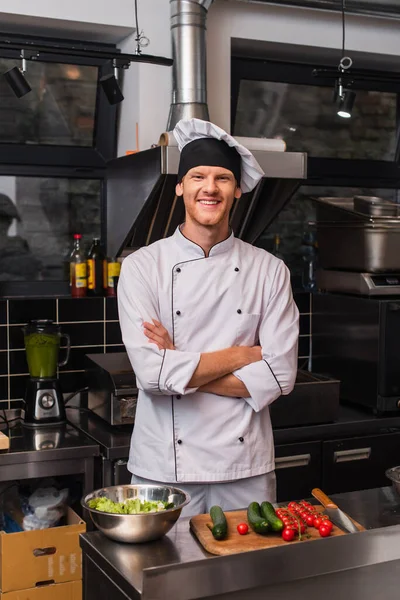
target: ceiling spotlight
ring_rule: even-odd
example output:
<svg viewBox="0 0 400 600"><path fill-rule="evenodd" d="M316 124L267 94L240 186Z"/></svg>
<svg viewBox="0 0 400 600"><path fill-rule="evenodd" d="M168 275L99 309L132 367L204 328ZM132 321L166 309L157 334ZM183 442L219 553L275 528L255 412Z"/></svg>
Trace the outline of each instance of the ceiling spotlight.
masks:
<svg viewBox="0 0 400 600"><path fill-rule="evenodd" d="M116 65L116 60L113 60L114 73L106 75L100 78L99 82L101 86L107 97L108 101L111 105L117 104L124 100L124 97L118 83L118 69Z"/></svg>
<svg viewBox="0 0 400 600"><path fill-rule="evenodd" d="M337 112L338 116L345 118L350 118L356 95L354 91L350 90L345 90L341 98L339 106Z"/></svg>
<svg viewBox="0 0 400 600"><path fill-rule="evenodd" d="M21 51L22 64L22 68L14 67L8 71L4 73L4 77L17 98L20 98L27 94L31 91L31 87L23 75L26 71L26 60L24 57L24 50Z"/></svg>

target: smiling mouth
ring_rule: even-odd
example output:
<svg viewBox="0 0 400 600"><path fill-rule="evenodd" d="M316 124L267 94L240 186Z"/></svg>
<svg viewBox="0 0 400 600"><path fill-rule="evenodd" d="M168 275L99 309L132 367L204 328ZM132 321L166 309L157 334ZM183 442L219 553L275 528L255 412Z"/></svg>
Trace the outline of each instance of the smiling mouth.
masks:
<svg viewBox="0 0 400 600"><path fill-rule="evenodd" d="M205 206L214 206L220 203L220 201L216 200L199 199L198 202Z"/></svg>

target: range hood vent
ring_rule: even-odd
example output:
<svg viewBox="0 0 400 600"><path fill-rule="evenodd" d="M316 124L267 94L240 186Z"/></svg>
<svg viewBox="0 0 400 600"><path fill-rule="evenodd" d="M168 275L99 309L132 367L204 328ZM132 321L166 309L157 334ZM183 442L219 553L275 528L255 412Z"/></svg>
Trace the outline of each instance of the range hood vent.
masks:
<svg viewBox="0 0 400 600"><path fill-rule="evenodd" d="M184 207L182 198L175 196L175 190L180 155L178 148L169 146L159 146L148 150L113 160L109 163L107 179L107 252L109 256L119 256L173 234L176 228L184 219ZM250 243L254 243L287 203L306 175L307 154L301 153L262 151L254 151L253 154L266 174L252 193L245 194L234 205L231 215L231 226L236 236Z"/></svg>

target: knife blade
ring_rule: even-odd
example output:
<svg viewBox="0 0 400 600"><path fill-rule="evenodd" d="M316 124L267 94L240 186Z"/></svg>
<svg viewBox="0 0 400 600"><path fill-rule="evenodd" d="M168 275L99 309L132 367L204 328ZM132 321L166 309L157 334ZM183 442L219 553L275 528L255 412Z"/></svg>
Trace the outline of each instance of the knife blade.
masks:
<svg viewBox="0 0 400 600"><path fill-rule="evenodd" d="M326 513L334 524L341 529L349 533L358 533L359 530L348 516L326 495L323 491L318 488L314 488L311 493L324 507Z"/></svg>

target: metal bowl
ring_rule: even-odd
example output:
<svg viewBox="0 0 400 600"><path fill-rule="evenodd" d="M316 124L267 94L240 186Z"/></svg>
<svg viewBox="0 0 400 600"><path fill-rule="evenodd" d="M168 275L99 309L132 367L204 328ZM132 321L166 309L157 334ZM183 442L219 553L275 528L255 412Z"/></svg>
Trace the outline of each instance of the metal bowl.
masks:
<svg viewBox="0 0 400 600"><path fill-rule="evenodd" d="M190 502L190 496L182 490L174 487L150 485L120 485L99 489L89 494L81 501L82 507L90 512L91 518L96 527L108 537L116 541L128 543L139 543L152 541L161 538L171 529L178 519L184 506ZM128 499L140 498L142 500L171 502L175 504L173 508L158 512L133 515L112 514L92 509L88 506L88 501L98 497L105 497L117 502L122 502Z"/></svg>
<svg viewBox="0 0 400 600"><path fill-rule="evenodd" d="M385 474L392 482L393 487L396 492L400 497L400 466L397 466L386 470Z"/></svg>

